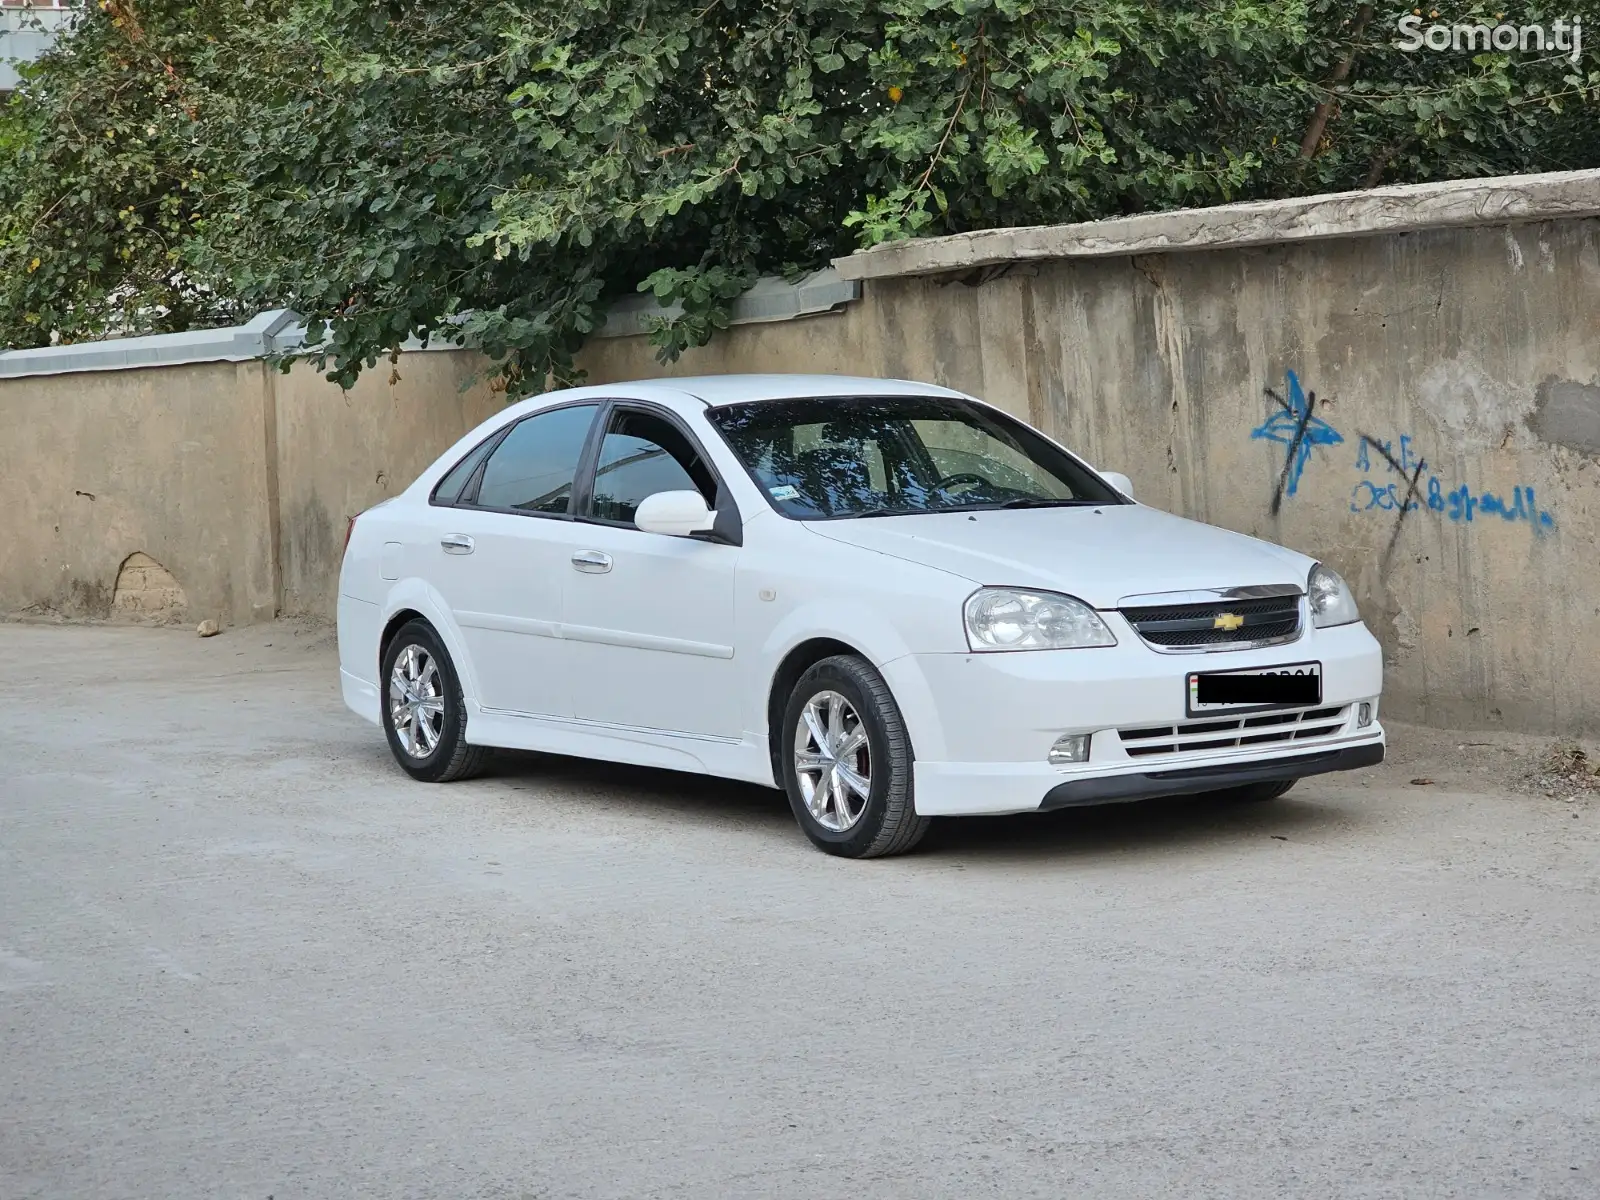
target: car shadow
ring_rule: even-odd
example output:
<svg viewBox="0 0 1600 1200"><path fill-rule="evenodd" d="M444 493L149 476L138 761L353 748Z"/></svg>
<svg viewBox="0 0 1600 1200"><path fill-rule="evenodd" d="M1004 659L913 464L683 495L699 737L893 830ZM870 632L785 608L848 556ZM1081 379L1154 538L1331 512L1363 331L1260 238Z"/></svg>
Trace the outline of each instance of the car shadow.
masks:
<svg viewBox="0 0 1600 1200"><path fill-rule="evenodd" d="M1334 825L1347 828L1359 820L1350 810L1308 790L1270 802L1248 803L1216 796L1192 795L1057 810L1053 812L1002 817L953 818L936 822L917 852L928 858L1031 860L1104 857L1130 852L1147 852L1263 839L1296 840Z"/></svg>
<svg viewBox="0 0 1600 1200"><path fill-rule="evenodd" d="M571 796L582 796L595 805L618 812L636 808L642 802L651 805L653 811L671 811L684 819L721 823L734 819L747 819L765 825L794 827L787 797L776 789L700 774L529 751L498 750L482 778L520 790L557 788Z"/></svg>
<svg viewBox="0 0 1600 1200"><path fill-rule="evenodd" d="M1192 795L997 817L939 818L912 856L918 860L1097 858L1123 853L1265 838L1292 840L1334 826L1347 829L1361 821L1349 805L1341 805L1312 781L1279 800L1262 803L1241 802L1216 796ZM679 819L801 839L785 795L777 790L708 776L530 752L502 751L495 756L487 778L517 790L555 788L617 814L637 810L641 804Z"/></svg>

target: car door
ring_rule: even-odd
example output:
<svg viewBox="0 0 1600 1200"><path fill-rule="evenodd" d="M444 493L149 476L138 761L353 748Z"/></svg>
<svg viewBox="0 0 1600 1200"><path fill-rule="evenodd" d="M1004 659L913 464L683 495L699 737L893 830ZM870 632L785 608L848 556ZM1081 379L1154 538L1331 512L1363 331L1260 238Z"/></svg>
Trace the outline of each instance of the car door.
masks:
<svg viewBox="0 0 1600 1200"><path fill-rule="evenodd" d="M571 652L571 683L575 715L587 720L642 729L731 738L741 737L733 659L734 573L739 547L705 537L677 537L641 531L632 523L638 504L649 495L668 490L698 490L712 504L732 505L705 455L681 420L662 408L618 402L609 409L592 468L583 486L581 536L568 565L563 603L563 637Z"/></svg>
<svg viewBox="0 0 1600 1200"><path fill-rule="evenodd" d="M525 417L499 436L478 464L463 463L464 482L458 495L434 494L436 545L422 548L435 559L428 576L447 603L465 641L480 706L490 709L532 715L569 717L572 713L565 648L559 636L563 586L579 531L571 510L575 483L599 405L586 403L554 407ZM440 491L458 474L453 470Z"/></svg>

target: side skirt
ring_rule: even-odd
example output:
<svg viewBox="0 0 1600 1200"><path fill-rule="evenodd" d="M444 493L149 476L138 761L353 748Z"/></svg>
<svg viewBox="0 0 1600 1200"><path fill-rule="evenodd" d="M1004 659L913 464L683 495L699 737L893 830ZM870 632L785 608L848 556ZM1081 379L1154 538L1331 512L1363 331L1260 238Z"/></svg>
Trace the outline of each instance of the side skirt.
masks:
<svg viewBox="0 0 1600 1200"><path fill-rule="evenodd" d="M472 744L549 753L730 778L771 787L775 786L765 740L748 736L739 740L606 724L573 718L551 717L480 708L470 704L466 739Z"/></svg>

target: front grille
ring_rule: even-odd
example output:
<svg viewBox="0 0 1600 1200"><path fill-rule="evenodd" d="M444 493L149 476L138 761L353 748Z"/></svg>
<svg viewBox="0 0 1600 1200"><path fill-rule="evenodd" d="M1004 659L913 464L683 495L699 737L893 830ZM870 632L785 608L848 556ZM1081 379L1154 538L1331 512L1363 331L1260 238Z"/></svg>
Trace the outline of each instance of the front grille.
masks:
<svg viewBox="0 0 1600 1200"><path fill-rule="evenodd" d="M1300 595L1281 596L1156 607L1133 607L1121 609L1122 614L1145 642L1160 649L1203 649L1216 646L1255 645L1293 640L1300 631ZM1217 621L1222 618L1228 624L1235 624L1228 617L1240 618L1235 628L1218 628Z"/></svg>
<svg viewBox="0 0 1600 1200"><path fill-rule="evenodd" d="M1118 730L1118 734L1125 753L1131 757L1174 754L1194 751L1243 747L1266 743L1307 741L1335 736L1343 729L1348 711L1347 706L1270 713L1224 719L1211 719L1160 726Z"/></svg>

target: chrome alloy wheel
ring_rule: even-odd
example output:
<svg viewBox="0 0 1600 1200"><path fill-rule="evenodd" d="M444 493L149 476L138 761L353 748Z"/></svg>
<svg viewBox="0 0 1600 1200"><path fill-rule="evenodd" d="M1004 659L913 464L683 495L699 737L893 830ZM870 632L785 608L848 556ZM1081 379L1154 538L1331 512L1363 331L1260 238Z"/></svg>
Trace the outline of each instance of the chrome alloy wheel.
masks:
<svg viewBox="0 0 1600 1200"><path fill-rule="evenodd" d="M433 753L442 735L445 721L445 704L441 677L437 664L426 649L411 643L403 649L396 661L389 680L390 717L396 734L407 755L420 760Z"/></svg>
<svg viewBox="0 0 1600 1200"><path fill-rule="evenodd" d="M794 739L794 766L802 795L812 817L826 830L840 834L852 828L864 814L871 791L871 761L867 729L847 699L836 691L822 691L811 697L803 708Z"/></svg>

